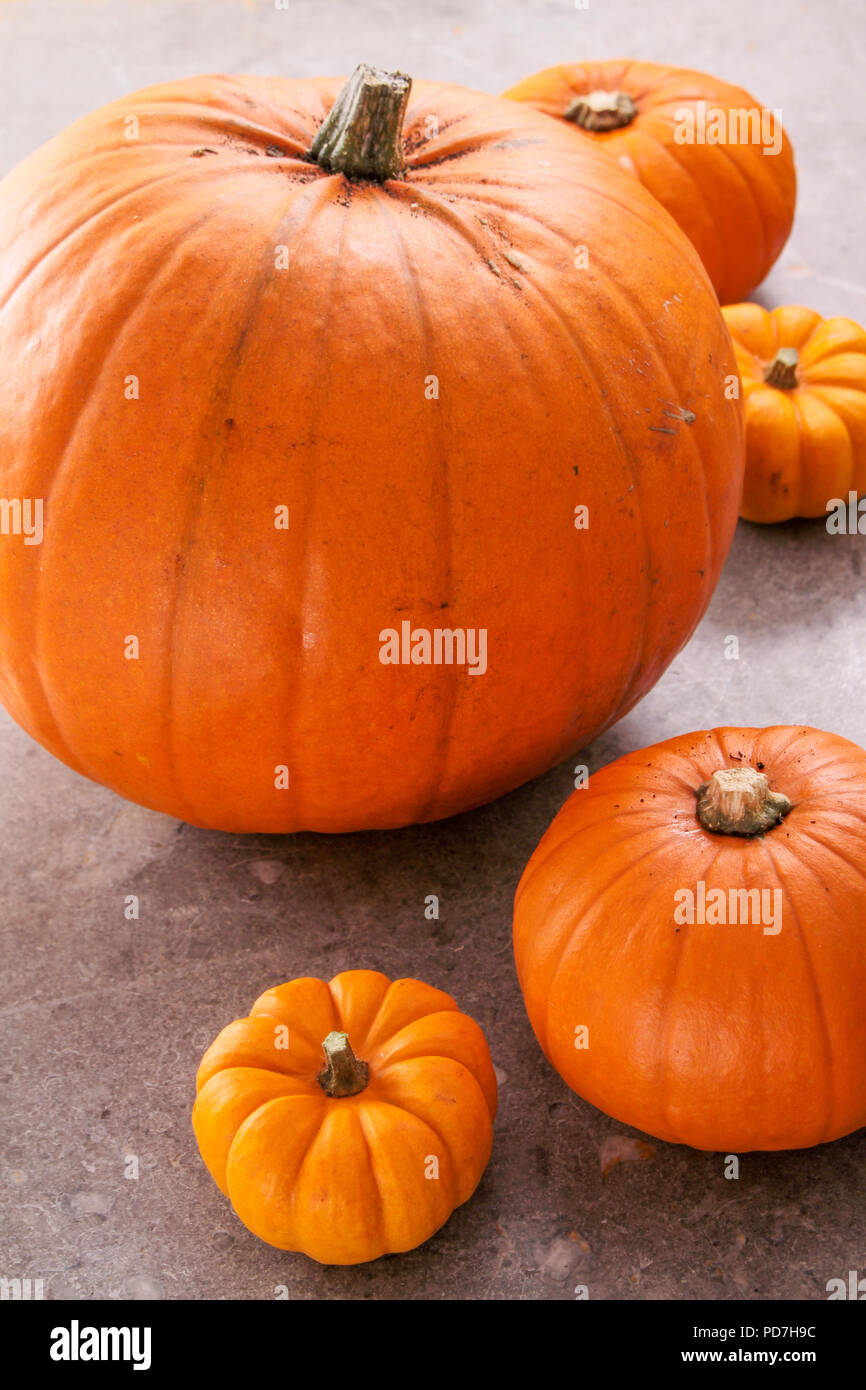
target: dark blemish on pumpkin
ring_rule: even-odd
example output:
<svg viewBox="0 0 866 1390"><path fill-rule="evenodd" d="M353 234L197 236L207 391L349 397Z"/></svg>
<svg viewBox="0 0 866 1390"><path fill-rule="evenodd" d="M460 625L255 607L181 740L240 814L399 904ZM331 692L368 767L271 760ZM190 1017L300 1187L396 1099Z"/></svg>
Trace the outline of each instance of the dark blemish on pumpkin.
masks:
<svg viewBox="0 0 866 1390"><path fill-rule="evenodd" d="M676 434L675 430L665 427L651 426L649 428L654 431L663 433L672 436Z"/></svg>
<svg viewBox="0 0 866 1390"><path fill-rule="evenodd" d="M259 150L253 147L248 147L243 147L244 152L256 156L260 154Z"/></svg>
<svg viewBox="0 0 866 1390"><path fill-rule="evenodd" d="M679 419L690 426L696 418L695 413L690 410L679 407L676 407L672 410L664 410L663 414L671 418ZM674 404L669 402L668 404Z"/></svg>
<svg viewBox="0 0 866 1390"><path fill-rule="evenodd" d="M756 764L757 770L761 771L764 769L765 765L763 762L759 761Z"/></svg>
<svg viewBox="0 0 866 1390"><path fill-rule="evenodd" d="M448 607L449 605L449 601L445 601L441 603L440 604L440 609L443 609Z"/></svg>
<svg viewBox="0 0 866 1390"><path fill-rule="evenodd" d="M118 750L113 750L114 754L117 756L121 757L124 755Z"/></svg>
<svg viewBox="0 0 866 1390"><path fill-rule="evenodd" d="M286 151L275 145L272 144L267 146L265 152L266 156L274 158L286 156Z"/></svg>
<svg viewBox="0 0 866 1390"><path fill-rule="evenodd" d="M191 157L200 157L206 154L216 155L217 151L208 147L200 147L193 150Z"/></svg>
<svg viewBox="0 0 866 1390"><path fill-rule="evenodd" d="M231 430L235 424L235 420L232 418L227 418L224 422L226 429Z"/></svg>
<svg viewBox="0 0 866 1390"><path fill-rule="evenodd" d="M579 475L579 467L575 465L574 467L573 465L573 472L575 476Z"/></svg>

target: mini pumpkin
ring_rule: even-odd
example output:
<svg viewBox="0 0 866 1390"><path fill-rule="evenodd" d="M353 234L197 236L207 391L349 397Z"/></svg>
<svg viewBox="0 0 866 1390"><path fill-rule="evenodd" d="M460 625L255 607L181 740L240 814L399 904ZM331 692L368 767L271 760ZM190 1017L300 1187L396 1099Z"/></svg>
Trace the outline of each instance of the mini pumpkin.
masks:
<svg viewBox="0 0 866 1390"><path fill-rule="evenodd" d="M445 993L415 979L392 980L373 970L343 972L328 983L316 978L300 978L265 991L246 1017L229 1024L209 1047L198 1070L193 1123L202 1159L243 1223L259 1237L278 1248L302 1252L321 1263L348 1265L411 1249L427 1240L474 1191L490 1157L498 1088L482 1029Z"/></svg>
<svg viewBox="0 0 866 1390"><path fill-rule="evenodd" d="M516 962L529 1019L546 1055L572 1090L616 1119L669 1142L728 1152L798 1148L836 1139L866 1125L866 751L842 737L803 726L761 729L724 728L685 735L627 755L591 775L587 788L573 792L535 851L517 889L513 932Z"/></svg>
<svg viewBox="0 0 866 1390"><path fill-rule="evenodd" d="M784 306L769 310L752 303L739 303L722 308L733 341L744 395L746 416L746 472L741 515L752 522L773 523L797 517L822 517L840 499L847 507L850 494L866 494L866 331L848 317L823 318L815 311L799 306Z"/></svg>
<svg viewBox="0 0 866 1390"><path fill-rule="evenodd" d="M597 63L556 65L525 79L504 93L565 121L592 140L641 181L674 218L695 245L722 303L743 298L764 279L786 242L792 226L796 200L796 173L790 144L774 112L764 111L748 92L705 73L646 62L615 60Z"/></svg>
<svg viewBox="0 0 866 1390"><path fill-rule="evenodd" d="M199 825L234 831L342 831L434 820L485 802L541 772L626 712L653 684L691 634L710 600L736 525L744 459L741 403L724 394L734 350L695 251L642 188L593 148L525 104L363 69L349 81L209 76L152 87L86 116L34 154L0 183L0 498L45 500L43 543L0 536L0 699L24 728L72 767L135 801Z"/></svg>

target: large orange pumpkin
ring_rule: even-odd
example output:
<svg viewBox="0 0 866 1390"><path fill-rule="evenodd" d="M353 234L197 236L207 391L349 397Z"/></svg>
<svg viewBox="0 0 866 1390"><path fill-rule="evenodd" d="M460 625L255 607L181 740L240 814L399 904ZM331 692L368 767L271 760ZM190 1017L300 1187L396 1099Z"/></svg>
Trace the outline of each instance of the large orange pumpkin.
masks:
<svg viewBox="0 0 866 1390"><path fill-rule="evenodd" d="M763 729L725 728L683 736L625 756L592 775L587 788L574 792L538 846L517 889L514 931L516 962L529 1017L542 1049L570 1087L615 1118L670 1142L729 1152L806 1147L837 1138L866 1125L866 751L838 736L801 726Z"/></svg>
<svg viewBox="0 0 866 1390"><path fill-rule="evenodd" d="M704 73L646 62L614 61L554 66L523 80L505 94L564 120L591 139L644 184L676 220L698 250L722 303L744 298L765 278L789 237L796 204L796 174L790 142L773 112L764 111L748 92Z"/></svg>
<svg viewBox="0 0 866 1390"><path fill-rule="evenodd" d="M780 306L771 311L751 302L724 307L723 313L733 338L744 395L746 418L746 472L741 514L750 521L770 523L797 517L825 516L841 501L847 525L850 494L866 496L866 331L851 319L840 317L824 319L815 311L799 306Z"/></svg>
<svg viewBox="0 0 866 1390"><path fill-rule="evenodd" d="M254 1003L249 1016L225 1027L203 1057L198 1073L193 1122L202 1157L222 1192L229 1197L238 1216L256 1235L279 1248L302 1252L325 1264L352 1264L411 1249L429 1238L474 1191L490 1157L498 1091L487 1045L478 1024L460 1012L451 996L413 979L393 981L373 970L344 971L328 984L316 978L297 979L267 991Z"/></svg>
<svg viewBox="0 0 866 1390"><path fill-rule="evenodd" d="M340 93L341 81L209 76L147 89L85 117L29 158L0 185L0 497L44 500L44 541L0 535L0 696L22 726L70 766L132 799L200 825L242 831L345 830L435 819L481 803L541 772L624 713L648 690L689 636L711 596L736 523L743 468L741 404L725 392L736 371L730 340L698 257L656 201L601 154L528 106L432 83L414 87L400 132L409 81L365 71Z"/></svg>

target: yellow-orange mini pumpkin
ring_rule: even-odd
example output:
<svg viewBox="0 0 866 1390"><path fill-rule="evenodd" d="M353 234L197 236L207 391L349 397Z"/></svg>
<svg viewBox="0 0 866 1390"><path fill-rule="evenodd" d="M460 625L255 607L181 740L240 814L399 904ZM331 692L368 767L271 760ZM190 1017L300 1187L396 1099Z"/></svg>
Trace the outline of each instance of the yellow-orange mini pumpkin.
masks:
<svg viewBox="0 0 866 1390"><path fill-rule="evenodd" d="M697 248L722 303L745 297L764 279L786 242L792 226L796 200L796 175L791 145L775 114L762 108L748 92L702 72L651 63L612 59L608 62L559 65L529 76L504 94L564 120L595 143L643 183L672 216Z"/></svg>
<svg viewBox="0 0 866 1390"><path fill-rule="evenodd" d="M838 1138L866 1124L866 751L838 736L802 726L760 729L725 728L689 734L627 755L594 773L587 787L573 793L536 849L517 890L514 930L516 962L530 1021L548 1058L573 1090L608 1114L664 1140L725 1152L806 1147Z"/></svg>
<svg viewBox="0 0 866 1390"><path fill-rule="evenodd" d="M193 1123L201 1154L211 1174L246 1226L266 1242L328 1264L353 1264L413 1248L429 1238L475 1190L490 1155L498 1089L483 1031L444 992L411 978L392 981L379 972L360 970L341 973L328 984L317 978L300 978L267 991L254 1003L249 1016L227 1025L207 1051L199 1067Z"/></svg>
<svg viewBox="0 0 866 1390"><path fill-rule="evenodd" d="M866 331L846 317L822 318L817 312L798 306L782 306L771 311L750 302L722 308L733 340L745 398L747 463L741 515L751 521L769 523L800 517L825 516L838 499L847 506L850 493L866 494Z"/></svg>

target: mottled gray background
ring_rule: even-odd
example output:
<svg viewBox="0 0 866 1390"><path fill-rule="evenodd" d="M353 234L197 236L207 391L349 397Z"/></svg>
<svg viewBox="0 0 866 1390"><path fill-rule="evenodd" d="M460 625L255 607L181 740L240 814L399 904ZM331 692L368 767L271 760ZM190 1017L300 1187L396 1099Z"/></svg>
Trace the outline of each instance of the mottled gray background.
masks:
<svg viewBox="0 0 866 1390"><path fill-rule="evenodd" d="M527 857L571 786L570 763L496 804L443 824L391 834L243 838L199 831L125 803L59 765L0 713L3 1148L0 1175L4 1211L0 1275L44 1277L49 1297L271 1298L280 1283L295 1297L568 1299L579 1282L596 1298L824 1298L827 1279L866 1268L866 1133L815 1151L745 1157L739 1182L724 1181L721 1158L653 1142L649 1155L624 1128L573 1096L543 1060L527 1025L511 962L510 915L513 890ZM711 69L781 110L797 154L801 196L794 235L763 292L766 303L797 302L862 319L866 308L862 198L863 5L857 0L725 0L592 0L585 11L569 0L317 1L279 11L266 1L7 0L0 4L0 173L84 111L145 84L207 70L310 75L349 71L360 59L494 91L556 60L632 56ZM206 1043L270 983L360 965L423 978L450 991L486 1030L503 1085L493 1160L476 1197L423 1249L352 1270L326 1269L260 1244L236 1220L199 1162L189 1123L195 1065ZM742 523L713 606L693 641L642 705L587 753L592 768L633 747L712 724L816 723L866 744L863 537L829 537L820 522L761 529ZM141 921L124 921L125 894L141 895ZM426 894L441 895L441 921L424 920ZM124 1179L125 1153L141 1157L138 1181ZM725 635L739 636L741 660L724 659Z"/></svg>

